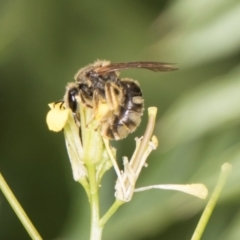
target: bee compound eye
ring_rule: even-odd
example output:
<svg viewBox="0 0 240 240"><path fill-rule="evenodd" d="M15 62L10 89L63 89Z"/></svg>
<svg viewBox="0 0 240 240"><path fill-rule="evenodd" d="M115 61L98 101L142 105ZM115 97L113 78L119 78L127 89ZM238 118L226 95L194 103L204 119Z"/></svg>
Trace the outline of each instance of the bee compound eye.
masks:
<svg viewBox="0 0 240 240"><path fill-rule="evenodd" d="M77 95L78 97L79 90L77 88L73 88L69 90L68 95L68 101L69 107L74 113L76 112L78 107L78 103L76 97Z"/></svg>

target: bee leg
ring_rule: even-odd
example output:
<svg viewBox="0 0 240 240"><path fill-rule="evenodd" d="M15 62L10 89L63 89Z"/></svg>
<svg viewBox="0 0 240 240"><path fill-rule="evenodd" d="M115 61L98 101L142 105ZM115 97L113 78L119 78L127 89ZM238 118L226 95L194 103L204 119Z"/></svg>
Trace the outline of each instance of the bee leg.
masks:
<svg viewBox="0 0 240 240"><path fill-rule="evenodd" d="M123 97L123 92L121 88L115 84L111 82L107 82L105 86L105 90L106 100L109 107L109 110L114 111L116 111L119 107L121 104Z"/></svg>
<svg viewBox="0 0 240 240"><path fill-rule="evenodd" d="M99 122L99 126L96 127L96 131L97 130L101 123L102 119L104 119L107 114L108 114L109 110L109 108L107 104L105 99L100 95L98 90L95 90L93 94L93 100L92 98L93 108L92 115L86 126L87 126L94 120L98 120Z"/></svg>
<svg viewBox="0 0 240 240"><path fill-rule="evenodd" d="M80 90L80 95L79 93L80 101L84 106L85 106L89 108L93 108L91 101L88 99L88 97L84 91Z"/></svg>
<svg viewBox="0 0 240 240"><path fill-rule="evenodd" d="M116 84L112 82L107 82L105 85L105 95L107 104L109 108L109 113L111 113L108 118L105 118L105 124L103 124L102 133L102 135L108 137L108 138L117 140L121 139L121 138L119 134L119 126L117 129L115 126L115 122L119 117L123 100L124 100L123 89L119 86Z"/></svg>

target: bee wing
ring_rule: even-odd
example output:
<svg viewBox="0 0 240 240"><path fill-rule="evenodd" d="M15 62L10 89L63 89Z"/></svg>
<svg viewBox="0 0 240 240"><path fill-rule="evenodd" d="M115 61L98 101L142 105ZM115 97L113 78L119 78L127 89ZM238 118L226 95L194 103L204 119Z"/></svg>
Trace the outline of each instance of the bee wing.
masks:
<svg viewBox="0 0 240 240"><path fill-rule="evenodd" d="M173 71L179 69L173 65L175 64L159 62L128 62L126 63L111 63L108 65L96 68L95 71L95 72L99 74L103 74L109 72L110 72L127 69L134 68L146 69L157 72L161 71L165 72L166 71Z"/></svg>

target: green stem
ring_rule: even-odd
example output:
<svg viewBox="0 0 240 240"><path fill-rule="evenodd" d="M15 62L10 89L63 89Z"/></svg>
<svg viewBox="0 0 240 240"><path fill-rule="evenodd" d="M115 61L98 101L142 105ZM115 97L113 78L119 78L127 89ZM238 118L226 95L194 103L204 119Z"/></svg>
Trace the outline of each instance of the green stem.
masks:
<svg viewBox="0 0 240 240"><path fill-rule="evenodd" d="M78 181L83 187L84 188L88 198L88 201L90 199L89 186L89 184L86 178L82 178L84 179L81 179Z"/></svg>
<svg viewBox="0 0 240 240"><path fill-rule="evenodd" d="M96 174L95 165L90 163L91 164L87 164L87 166L89 177L90 196L90 200L91 218L91 225L90 236L90 240L101 240L102 232L103 228L99 225L99 194L98 189L99 191L98 185L96 179Z"/></svg>
<svg viewBox="0 0 240 240"><path fill-rule="evenodd" d="M16 214L28 233L33 240L42 240L41 236L40 235L35 228L23 209L19 203L9 187L0 172L0 187L3 193Z"/></svg>
<svg viewBox="0 0 240 240"><path fill-rule="evenodd" d="M211 197L209 200L201 217L193 235L191 239L192 240L197 240L201 239L201 237L206 226L209 220L213 210L225 184L229 173L230 173L231 169L231 165L228 163L224 163L222 166L221 173L218 180L217 184Z"/></svg>
<svg viewBox="0 0 240 240"><path fill-rule="evenodd" d="M106 223L110 218L116 211L119 207L125 203L125 202L118 200L116 200L105 214L100 220L99 225L103 228Z"/></svg>

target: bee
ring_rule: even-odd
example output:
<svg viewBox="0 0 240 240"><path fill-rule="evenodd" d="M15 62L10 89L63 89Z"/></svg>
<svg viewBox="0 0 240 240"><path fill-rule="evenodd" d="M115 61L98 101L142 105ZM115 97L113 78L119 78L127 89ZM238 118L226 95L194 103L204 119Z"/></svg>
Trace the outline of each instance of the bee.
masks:
<svg viewBox="0 0 240 240"><path fill-rule="evenodd" d="M78 125L80 124L79 107L79 103L93 110L93 114L92 118L99 121L99 127L101 127L101 135L106 138L113 140L119 140L127 137L130 133L134 132L139 125L140 124L144 109L144 100L142 96L142 92L138 82L130 78L120 78L119 70L134 68L146 69L157 72L160 71L172 71L178 69L172 64L157 62L138 62L114 63L104 60L99 60L81 69L76 74L74 78L76 82L70 83L66 86L66 92L64 98L65 106L72 110L75 120Z"/></svg>

